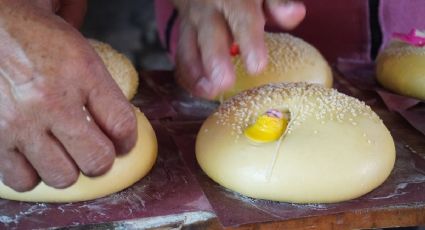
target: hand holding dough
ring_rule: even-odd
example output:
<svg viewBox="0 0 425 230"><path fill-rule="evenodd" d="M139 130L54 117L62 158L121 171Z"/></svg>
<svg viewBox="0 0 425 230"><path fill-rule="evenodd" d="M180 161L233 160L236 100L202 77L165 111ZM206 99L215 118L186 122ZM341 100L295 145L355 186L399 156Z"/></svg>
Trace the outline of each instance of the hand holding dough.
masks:
<svg viewBox="0 0 425 230"><path fill-rule="evenodd" d="M34 188L41 180L50 186L57 188L67 188L78 179L80 172L92 177L104 174L111 168L116 155L128 153L135 144L137 137L137 121L132 107L110 75L99 57L84 37L80 33L59 17L38 6L31 1L0 1L0 57L0 102L0 176L3 183L20 192L28 191Z"/></svg>
<svg viewBox="0 0 425 230"><path fill-rule="evenodd" d="M89 200L103 197L122 190L134 184L146 175L155 163L157 154L157 144L155 134L153 129L146 117L137 109L135 109L138 126L138 138L136 144L129 154L117 157L111 169L104 175L97 177L87 177L81 173L76 183L65 189L56 189L47 185L43 182L39 183L33 190L21 193L14 191L0 182L0 197L13 200L33 202L73 202Z"/></svg>
<svg viewBox="0 0 425 230"><path fill-rule="evenodd" d="M0 182L0 197L7 199L34 202L70 202L83 201L102 197L122 190L130 186L145 176L152 167L155 162L157 154L157 144L155 134L153 129L146 117L137 109L135 109L137 120L137 128L138 136L136 144L131 151L127 154L117 157L112 167L106 174L96 177L88 177L80 173L77 181L71 186L65 189L58 189L48 186L42 181L31 191L20 193L13 190ZM126 57L114 50L109 45L93 40L89 40L104 62L108 70L123 92L127 99L131 99L135 95L138 84L138 75L131 63Z"/></svg>
<svg viewBox="0 0 425 230"><path fill-rule="evenodd" d="M254 75L247 71L240 55L232 58L235 65L236 79L234 86L223 93L223 99L226 99L242 91L270 83L291 82L302 82L319 84L328 88L332 87L333 78L332 77L332 72L327 62L316 48L301 39L285 33L265 33L265 42L268 52L268 63L263 71Z"/></svg>

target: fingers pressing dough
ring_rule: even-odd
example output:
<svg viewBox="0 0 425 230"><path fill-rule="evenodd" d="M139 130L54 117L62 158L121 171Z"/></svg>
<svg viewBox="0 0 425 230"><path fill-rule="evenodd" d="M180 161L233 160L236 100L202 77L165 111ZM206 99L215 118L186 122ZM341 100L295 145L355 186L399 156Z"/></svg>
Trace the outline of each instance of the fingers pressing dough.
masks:
<svg viewBox="0 0 425 230"><path fill-rule="evenodd" d="M130 186L145 176L155 163L157 154L157 140L153 129L146 117L137 108L134 112L123 109L118 109L120 117L125 119L116 122L113 130L106 130L108 135L118 139L128 138L130 144L137 142L128 154L117 156L112 166L108 165L99 165L99 172L87 172L73 173L72 167L68 176L72 178L63 183L55 180L55 175L41 175L46 182L40 182L34 189L27 191L26 187L38 181L38 178L28 178L28 180L22 180L24 184L14 189L25 192L20 193L6 186L9 179L25 178L28 170L33 170L21 155L15 155L22 158L22 165L15 165L23 170L3 171L5 184L0 182L0 197L13 200L33 202L73 202L89 200L102 197L122 190ZM95 139L100 145L98 150L102 152L90 155L102 157L115 157L111 154L112 143L105 142L105 138L96 133L86 136L83 130L88 130L85 126L95 125L92 117L84 114L85 106L76 117L67 124L58 124L52 128L53 133L57 138L69 140L61 151L67 150L71 155L79 155L81 162L75 162L85 169L79 164L96 164L99 159L83 159L87 154L84 138ZM138 85L138 75L131 63L128 59L114 50L109 45L93 40L89 40L102 59L108 70L123 92L127 99L131 99L136 93ZM54 145L55 149L48 148L43 144L35 151L42 151L37 156L41 157L42 154L53 154L58 151L58 146ZM102 114L103 115L93 118L100 122L101 129L110 120L108 114ZM125 137L119 133L125 133L125 129L137 129L138 137ZM124 108L126 106L102 104L102 99L99 105L92 105L93 98L89 98L88 109L95 109L99 106L120 106ZM75 181L78 176L77 181L71 186L65 189L59 189L46 185L48 184L57 187L63 187ZM107 97L107 93L98 90L98 94L90 96ZM110 169L106 174L96 177L89 177L85 175L93 176ZM60 159L55 162L65 162L53 167L64 166L66 159ZM132 116L136 116L137 124L128 121ZM69 136L69 130L78 130L73 133ZM76 126L80 126L79 130L71 128ZM126 151L126 145L117 150L123 149ZM40 144L46 141L39 140Z"/></svg>
<svg viewBox="0 0 425 230"><path fill-rule="evenodd" d="M235 65L236 79L234 86L230 90L223 92L223 99L226 99L244 90L260 86L268 83L287 82L303 82L320 84L328 88L332 86L333 79L331 70L328 64L321 54L312 46L303 40L284 33L265 33L265 41L268 52L268 63L265 69L260 74L252 75L245 69L242 58L238 56L233 59Z"/></svg>

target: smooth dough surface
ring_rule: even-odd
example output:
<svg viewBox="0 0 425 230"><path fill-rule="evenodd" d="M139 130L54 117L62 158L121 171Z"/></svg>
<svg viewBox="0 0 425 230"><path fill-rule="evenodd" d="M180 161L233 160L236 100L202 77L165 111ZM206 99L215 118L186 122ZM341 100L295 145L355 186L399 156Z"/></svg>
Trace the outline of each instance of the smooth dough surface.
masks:
<svg viewBox="0 0 425 230"><path fill-rule="evenodd" d="M114 49L108 44L95 40L89 38L89 42L95 50L102 60L112 77L118 85L123 92L127 99L130 100L134 97L137 92L138 87L139 83L138 74L131 62L128 58Z"/></svg>
<svg viewBox="0 0 425 230"><path fill-rule="evenodd" d="M364 195L383 183L393 168L395 160L395 146L391 135L380 119L368 106L356 99L337 92L333 89L328 89L318 86L299 83L282 83L268 85L243 92L222 104L217 111L205 121L198 134L196 144L196 156L199 164L206 174L219 184L249 197L278 201L302 203L324 203L344 201ZM243 133L244 129L254 123L257 117L270 109L276 109L289 114L290 118L287 130L280 140L269 143L256 143L248 139Z"/></svg>
<svg viewBox="0 0 425 230"><path fill-rule="evenodd" d="M104 175L97 177L90 178L81 174L75 184L65 189L56 189L46 185L42 182L31 191L20 193L11 189L0 182L0 197L6 199L33 202L73 202L89 200L106 196L113 193L120 191L130 186L138 181L146 175L155 163L157 154L157 143L154 131L146 117L138 110L136 110L138 125L138 139L136 144L132 151L125 155L117 157L111 169Z"/></svg>
<svg viewBox="0 0 425 230"><path fill-rule="evenodd" d="M399 41L394 41L380 53L377 59L377 80L386 88L402 95L413 97L420 99L425 100L425 47L418 47Z"/></svg>
<svg viewBox="0 0 425 230"><path fill-rule="evenodd" d="M236 79L234 87L222 95L224 100L244 90L256 87L270 83L287 82L303 82L319 84L330 89L333 81L332 72L327 62L323 57L318 50L308 43L301 39L285 33L265 33L265 41L268 52L268 64L264 71L257 75L253 76L247 72L243 61L239 55L233 59L235 65Z"/></svg>

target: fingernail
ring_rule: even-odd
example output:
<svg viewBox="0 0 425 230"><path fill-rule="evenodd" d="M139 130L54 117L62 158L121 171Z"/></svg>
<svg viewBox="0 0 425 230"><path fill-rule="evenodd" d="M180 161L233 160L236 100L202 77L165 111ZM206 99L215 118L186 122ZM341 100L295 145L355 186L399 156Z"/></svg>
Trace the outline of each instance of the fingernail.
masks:
<svg viewBox="0 0 425 230"><path fill-rule="evenodd" d="M248 55L247 58L247 68L249 73L253 74L257 74L261 72L265 65L264 61L262 59L258 58L258 55L254 52L251 51Z"/></svg>
<svg viewBox="0 0 425 230"><path fill-rule="evenodd" d="M209 96L211 93L211 82L205 77L201 77L198 81L196 85L196 91L200 92L201 94L205 96Z"/></svg>
<svg viewBox="0 0 425 230"><path fill-rule="evenodd" d="M294 2L290 1L286 2L282 3L284 4L279 4L276 8L277 11L282 14L286 14L291 13L294 9L295 5Z"/></svg>
<svg viewBox="0 0 425 230"><path fill-rule="evenodd" d="M217 90L222 90L224 81L228 76L228 71L226 65L218 65L214 67L211 74L211 83L216 87L213 87L219 89Z"/></svg>
<svg viewBox="0 0 425 230"><path fill-rule="evenodd" d="M287 17L287 15L291 15L292 14L296 11L297 11L299 7L303 7L302 3L293 1L287 1L289 2L284 2L284 3L277 6L276 9L279 13L279 16L286 19Z"/></svg>

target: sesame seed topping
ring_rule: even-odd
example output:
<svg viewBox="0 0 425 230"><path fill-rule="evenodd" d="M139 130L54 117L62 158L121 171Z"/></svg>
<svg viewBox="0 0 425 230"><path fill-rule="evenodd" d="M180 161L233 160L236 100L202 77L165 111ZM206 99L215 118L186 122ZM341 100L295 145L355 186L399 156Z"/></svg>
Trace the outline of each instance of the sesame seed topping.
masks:
<svg viewBox="0 0 425 230"><path fill-rule="evenodd" d="M425 56L425 46L423 47L419 47L415 46L399 41L392 41L379 55L378 59L385 57L392 56L399 58L410 55L414 55Z"/></svg>
<svg viewBox="0 0 425 230"><path fill-rule="evenodd" d="M271 74L278 74L280 75L291 70L297 69L302 66L311 65L317 62L316 59L322 59L321 54L312 46L303 40L286 33L265 33L265 40L269 55L269 68L265 71L267 71ZM239 69L245 70L244 64L242 58L238 57L234 58L234 63Z"/></svg>
<svg viewBox="0 0 425 230"><path fill-rule="evenodd" d="M363 102L357 99L338 92L337 90L324 88L318 85L303 83L276 83L266 85L245 91L224 102L213 115L217 117L217 125L230 126L234 135L241 135L246 128L254 123L258 117L272 108L289 114L289 123L287 129L287 134L289 134L308 119L312 118L323 124L328 120L342 123L346 122L352 125L358 125L357 120L359 116L366 116L367 118L382 122L376 114ZM271 102L268 98L272 98Z"/></svg>

